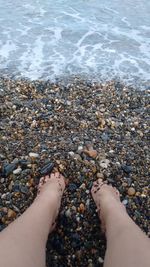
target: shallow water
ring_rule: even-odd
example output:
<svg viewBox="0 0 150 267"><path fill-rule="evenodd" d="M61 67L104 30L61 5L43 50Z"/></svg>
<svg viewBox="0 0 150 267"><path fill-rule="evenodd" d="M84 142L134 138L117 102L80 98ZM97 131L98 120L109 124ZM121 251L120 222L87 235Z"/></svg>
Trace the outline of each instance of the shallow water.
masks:
<svg viewBox="0 0 150 267"><path fill-rule="evenodd" d="M106 0L102 1L98 0L78 0L74 1L70 0L35 0L37 1L22 0L8 1L0 0L0 68L3 72L18 76L26 77L30 79L44 78L52 79L65 75L80 74L84 74L102 79L120 78L125 80L132 84L137 84L142 85L150 82L150 21L149 17L150 11L150 2L146 0Z"/></svg>

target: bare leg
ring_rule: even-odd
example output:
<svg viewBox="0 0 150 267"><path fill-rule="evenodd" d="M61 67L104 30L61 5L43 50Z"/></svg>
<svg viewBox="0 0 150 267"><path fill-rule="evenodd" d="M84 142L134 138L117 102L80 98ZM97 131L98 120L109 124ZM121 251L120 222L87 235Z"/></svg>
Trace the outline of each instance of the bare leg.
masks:
<svg viewBox="0 0 150 267"><path fill-rule="evenodd" d="M120 201L119 193L116 189L109 185L103 184L101 179L97 180L99 181L94 182L92 190L92 195L96 204L99 214L100 218L102 221L103 227L105 230L107 242L107 247L104 264L105 267L150 267L150 240L132 220L128 215L123 205Z"/></svg>
<svg viewBox="0 0 150 267"><path fill-rule="evenodd" d="M57 216L60 207L61 199L65 187L64 178L58 173L52 174L50 178L46 175L46 182L40 189L40 194L36 198L32 205L17 219L12 223L4 230L0 234L0 266L7 267L44 267L46 263L45 264L45 259L46 243L49 232L53 230L53 224Z"/></svg>

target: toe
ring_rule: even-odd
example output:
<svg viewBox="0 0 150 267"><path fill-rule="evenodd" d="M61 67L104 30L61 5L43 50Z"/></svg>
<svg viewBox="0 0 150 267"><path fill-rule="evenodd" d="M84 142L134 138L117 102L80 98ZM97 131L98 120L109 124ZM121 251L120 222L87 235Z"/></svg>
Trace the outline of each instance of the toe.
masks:
<svg viewBox="0 0 150 267"><path fill-rule="evenodd" d="M55 179L58 179L59 184L61 187L63 192L65 188L65 179L63 175L62 175L58 172L57 172L53 175L55 175Z"/></svg>
<svg viewBox="0 0 150 267"><path fill-rule="evenodd" d="M97 182L99 185L103 184L103 180L99 178L97 181Z"/></svg>

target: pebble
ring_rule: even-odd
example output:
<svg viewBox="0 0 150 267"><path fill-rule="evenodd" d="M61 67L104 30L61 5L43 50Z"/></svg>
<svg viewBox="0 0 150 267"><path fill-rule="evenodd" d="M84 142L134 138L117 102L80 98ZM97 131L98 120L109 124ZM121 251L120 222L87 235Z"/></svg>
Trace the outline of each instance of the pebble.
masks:
<svg viewBox="0 0 150 267"><path fill-rule="evenodd" d="M77 185L74 183L70 183L68 187L69 187L69 190L73 192L74 191L77 189Z"/></svg>
<svg viewBox="0 0 150 267"><path fill-rule="evenodd" d="M84 153L88 155L90 157L95 159L96 158L98 154L96 150L92 149L88 150L84 150Z"/></svg>
<svg viewBox="0 0 150 267"><path fill-rule="evenodd" d="M78 210L80 213L84 213L85 209L85 205L82 203L81 203L78 209Z"/></svg>
<svg viewBox="0 0 150 267"><path fill-rule="evenodd" d="M54 167L54 164L51 162L48 163L41 168L40 172L41 176L43 176L49 174L50 174Z"/></svg>
<svg viewBox="0 0 150 267"><path fill-rule="evenodd" d="M72 151L68 152L68 154L72 157L74 157L75 153Z"/></svg>
<svg viewBox="0 0 150 267"><path fill-rule="evenodd" d="M73 160L82 161L82 159L80 155L78 154L74 154L73 158L75 159Z"/></svg>
<svg viewBox="0 0 150 267"><path fill-rule="evenodd" d="M0 159L3 160L5 159L5 155L1 154L0 155Z"/></svg>
<svg viewBox="0 0 150 267"><path fill-rule="evenodd" d="M131 171L132 173L132 166L123 164L121 166L124 172L126 172L128 175Z"/></svg>
<svg viewBox="0 0 150 267"><path fill-rule="evenodd" d="M29 190L27 186L22 186L21 184L20 189L23 194L28 194L29 192Z"/></svg>
<svg viewBox="0 0 150 267"><path fill-rule="evenodd" d="M109 165L110 161L108 159L104 159L99 162L100 167L104 168L102 169L107 169Z"/></svg>
<svg viewBox="0 0 150 267"><path fill-rule="evenodd" d="M81 153L83 150L83 146L78 146L78 147L77 151L78 149L78 153Z"/></svg>
<svg viewBox="0 0 150 267"><path fill-rule="evenodd" d="M80 188L84 190L85 188L86 190L86 184L84 183L82 183L80 187Z"/></svg>
<svg viewBox="0 0 150 267"><path fill-rule="evenodd" d="M65 213L66 217L71 218L71 213L70 209L67 209Z"/></svg>
<svg viewBox="0 0 150 267"><path fill-rule="evenodd" d="M103 181L104 177L103 173L97 173L96 175L98 179L102 179Z"/></svg>
<svg viewBox="0 0 150 267"><path fill-rule="evenodd" d="M128 195L130 196L134 196L136 192L134 188L132 187L131 186L128 190Z"/></svg>
<svg viewBox="0 0 150 267"><path fill-rule="evenodd" d="M5 179L3 178L1 178L0 182L1 180L1 183L4 183Z"/></svg>
<svg viewBox="0 0 150 267"><path fill-rule="evenodd" d="M128 203L128 200L126 199L125 199L121 202L125 205L129 204Z"/></svg>
<svg viewBox="0 0 150 267"><path fill-rule="evenodd" d="M4 165L3 172L2 172L5 177L9 176L13 171L15 168L16 170L17 165L14 163L10 163L12 164L8 164Z"/></svg>
<svg viewBox="0 0 150 267"><path fill-rule="evenodd" d="M105 142L106 142L110 139L107 133L104 133L101 135L101 139Z"/></svg>
<svg viewBox="0 0 150 267"><path fill-rule="evenodd" d="M14 170L13 173L14 174L16 175L21 173L22 171L22 169L20 168L18 168Z"/></svg>
<svg viewBox="0 0 150 267"><path fill-rule="evenodd" d="M39 154L38 153L30 152L29 155L30 158L39 158Z"/></svg>
<svg viewBox="0 0 150 267"><path fill-rule="evenodd" d="M8 219L14 219L16 216L16 212L11 209L8 209L8 214L7 215Z"/></svg>
<svg viewBox="0 0 150 267"><path fill-rule="evenodd" d="M98 263L103 263L104 261L100 256L98 259Z"/></svg>

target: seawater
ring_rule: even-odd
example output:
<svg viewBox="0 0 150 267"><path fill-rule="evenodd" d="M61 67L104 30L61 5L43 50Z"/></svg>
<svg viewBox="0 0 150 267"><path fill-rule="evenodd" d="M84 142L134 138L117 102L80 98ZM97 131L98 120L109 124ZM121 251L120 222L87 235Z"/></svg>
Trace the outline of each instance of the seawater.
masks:
<svg viewBox="0 0 150 267"><path fill-rule="evenodd" d="M24 77L32 80L41 78L54 80L65 75L85 75L99 79L106 80L117 78L125 81L130 84L148 85L150 81L150 1L146 0L79 0L22 0L8 1L0 0L0 67L1 73L9 73L17 77Z"/></svg>

